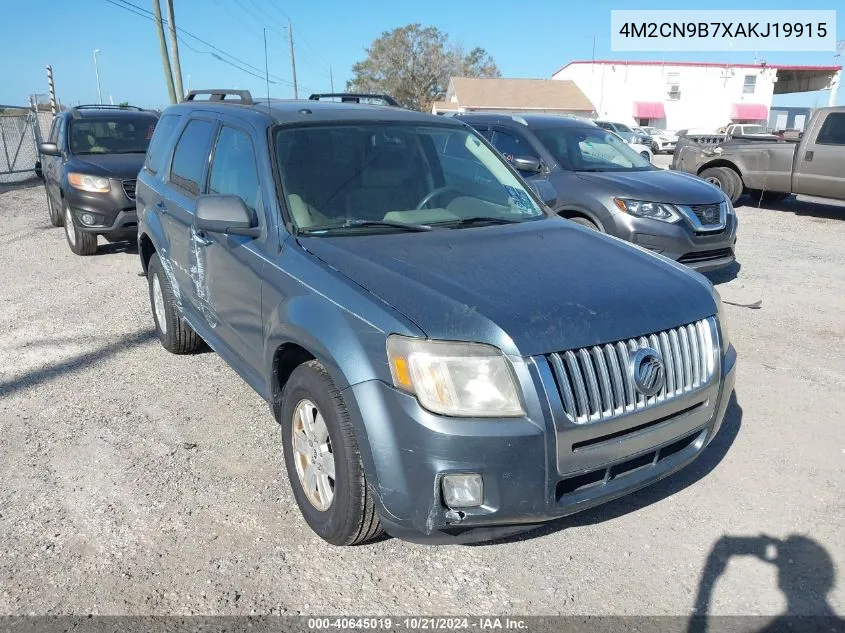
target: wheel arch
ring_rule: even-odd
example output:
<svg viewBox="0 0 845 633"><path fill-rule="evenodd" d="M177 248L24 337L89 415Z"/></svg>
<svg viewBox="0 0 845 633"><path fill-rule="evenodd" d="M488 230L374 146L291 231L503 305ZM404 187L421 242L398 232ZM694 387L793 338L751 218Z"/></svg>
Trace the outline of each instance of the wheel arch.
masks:
<svg viewBox="0 0 845 633"><path fill-rule="evenodd" d="M594 223L602 232L606 232L604 224L597 216L596 214L589 210L582 207L575 207L570 206L557 209L555 212L558 216L568 219L575 217L579 217L584 218Z"/></svg>
<svg viewBox="0 0 845 633"><path fill-rule="evenodd" d="M717 159L708 162L699 167L695 175L699 175L707 169L722 167L728 168L735 172L740 179L744 183L743 176L738 166L731 161L724 159Z"/></svg>
<svg viewBox="0 0 845 633"><path fill-rule="evenodd" d="M148 273L149 263L153 255L158 252L151 238L145 233L139 233L138 240L139 253L142 265L142 269L145 275Z"/></svg>

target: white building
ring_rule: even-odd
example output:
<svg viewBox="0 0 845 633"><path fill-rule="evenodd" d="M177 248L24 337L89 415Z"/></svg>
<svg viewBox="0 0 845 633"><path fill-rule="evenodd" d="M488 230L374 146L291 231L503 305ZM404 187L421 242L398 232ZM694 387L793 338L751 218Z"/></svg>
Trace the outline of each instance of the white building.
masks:
<svg viewBox="0 0 845 633"><path fill-rule="evenodd" d="M715 129L730 123L749 122L767 124L773 95L814 90L829 89L831 105L835 104L841 66L795 66L756 64L734 64L690 62L576 61L568 64L554 74L552 79L573 81L595 106L599 118L634 125L646 125L673 130L696 128Z"/></svg>

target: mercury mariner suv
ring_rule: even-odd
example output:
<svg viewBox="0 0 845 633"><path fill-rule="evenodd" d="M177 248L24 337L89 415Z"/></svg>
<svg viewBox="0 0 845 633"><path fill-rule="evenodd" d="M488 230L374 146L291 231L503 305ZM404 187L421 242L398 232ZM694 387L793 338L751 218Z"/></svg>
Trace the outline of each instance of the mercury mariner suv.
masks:
<svg viewBox="0 0 845 633"><path fill-rule="evenodd" d="M139 250L159 339L173 353L190 353L205 341L268 402L280 426L284 458L295 498L309 527L331 544L348 545L374 539L381 531L410 540L466 542L508 535L624 495L677 471L696 459L719 431L734 383L735 358L716 290L702 275L663 257L583 227L553 214L483 136L456 118L433 116L385 105L317 100L255 102L247 91L195 91L162 114L138 179Z"/></svg>

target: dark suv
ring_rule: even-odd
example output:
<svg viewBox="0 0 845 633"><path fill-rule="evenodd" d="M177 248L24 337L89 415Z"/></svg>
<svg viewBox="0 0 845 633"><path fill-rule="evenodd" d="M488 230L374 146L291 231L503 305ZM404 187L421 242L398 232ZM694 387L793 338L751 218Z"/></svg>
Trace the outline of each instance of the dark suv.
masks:
<svg viewBox="0 0 845 633"><path fill-rule="evenodd" d="M386 106L312 101L253 101L248 92L210 91L207 101L195 93L163 113L138 179L139 249L159 338L166 349L180 354L195 351L203 339L269 403L280 426L284 458L295 498L308 525L331 544L369 541L383 529L402 538L469 541L507 535L626 494L680 469L699 455L720 429L733 387L735 359L715 288L699 273L552 215L505 160L472 128L459 121Z"/></svg>
<svg viewBox="0 0 845 633"><path fill-rule="evenodd" d="M135 182L158 119L158 114L135 107L92 105L75 107L55 116L47 142L39 144L40 169L45 185L50 221L55 227L64 225L68 243L72 251L79 255L91 255L97 251L97 235L104 235L109 241L134 240L138 228L135 210Z"/></svg>
<svg viewBox="0 0 845 633"><path fill-rule="evenodd" d="M656 168L617 137L588 120L551 115L461 114L455 117L468 123L488 139L540 194L544 202L558 214L582 225L626 240L703 272L731 265L735 261L734 247L736 240L737 220L731 201L721 190L698 178L678 172Z"/></svg>

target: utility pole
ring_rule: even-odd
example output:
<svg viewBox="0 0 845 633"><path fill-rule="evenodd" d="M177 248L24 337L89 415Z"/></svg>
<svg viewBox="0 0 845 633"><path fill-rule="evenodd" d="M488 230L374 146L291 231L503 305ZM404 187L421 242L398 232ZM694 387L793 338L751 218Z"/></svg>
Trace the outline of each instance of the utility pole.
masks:
<svg viewBox="0 0 845 633"><path fill-rule="evenodd" d="M46 67L50 102L50 106L52 115L55 116L58 110L58 106L57 102L55 89L53 75L53 70L51 65L47 65Z"/></svg>
<svg viewBox="0 0 845 633"><path fill-rule="evenodd" d="M103 103L102 99L100 81L98 67L97 55L101 50L98 48L93 50L93 54L95 70L96 78L97 82L98 98L100 104Z"/></svg>
<svg viewBox="0 0 845 633"><path fill-rule="evenodd" d="M333 74L331 65L329 66L330 82L331 92L334 93Z"/></svg>
<svg viewBox="0 0 845 633"><path fill-rule="evenodd" d="M160 51L165 77L165 81L168 91L170 101L171 105L177 103L170 63L164 31L160 7L159 0L152 0L153 9L160 47Z"/></svg>
<svg viewBox="0 0 845 633"><path fill-rule="evenodd" d="M290 53L292 68L292 74L294 94L294 99L298 99L298 91L295 60L294 45L293 35L291 22L289 18L288 32L289 36Z"/></svg>
<svg viewBox="0 0 845 633"><path fill-rule="evenodd" d="M173 62L173 77L175 84L175 90L177 94L177 102L184 101L185 93L183 89L181 67L174 13L174 5L173 0L167 0L168 24L172 50Z"/></svg>

